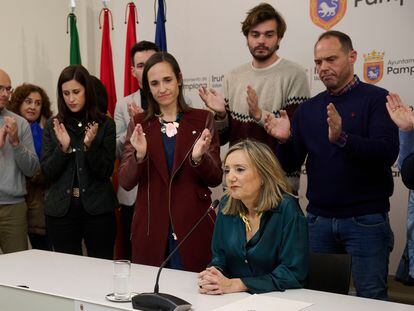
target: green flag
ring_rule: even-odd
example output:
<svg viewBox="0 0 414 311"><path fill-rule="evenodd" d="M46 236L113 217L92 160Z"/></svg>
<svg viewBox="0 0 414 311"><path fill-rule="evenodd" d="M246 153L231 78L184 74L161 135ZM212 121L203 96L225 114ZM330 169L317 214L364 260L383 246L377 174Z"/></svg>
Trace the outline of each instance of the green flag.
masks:
<svg viewBox="0 0 414 311"><path fill-rule="evenodd" d="M81 59L79 43L79 38L76 23L76 15L72 13L71 12L68 16L70 25L70 65L80 65L81 63Z"/></svg>

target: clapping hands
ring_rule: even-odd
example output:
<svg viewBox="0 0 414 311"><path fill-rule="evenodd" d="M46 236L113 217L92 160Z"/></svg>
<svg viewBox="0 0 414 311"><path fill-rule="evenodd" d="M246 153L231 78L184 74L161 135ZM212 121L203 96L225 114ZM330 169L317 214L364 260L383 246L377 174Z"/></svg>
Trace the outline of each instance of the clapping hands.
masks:
<svg viewBox="0 0 414 311"><path fill-rule="evenodd" d="M99 127L98 123L94 122L90 123L89 122L85 130L84 145L87 147L85 148L89 148L92 142L96 136Z"/></svg>
<svg viewBox="0 0 414 311"><path fill-rule="evenodd" d="M388 93L386 107L390 116L393 121L398 127L401 131L408 131L414 129L414 114L411 108L403 103L398 94L394 93Z"/></svg>
<svg viewBox="0 0 414 311"><path fill-rule="evenodd" d="M127 110L130 117L131 118L140 113L144 112L145 111L134 102L131 102L127 104Z"/></svg>
<svg viewBox="0 0 414 311"><path fill-rule="evenodd" d="M69 148L70 144L70 136L69 136L63 123L60 123L58 119L56 117L53 121L53 128L57 139L60 145L60 147L63 152L67 152Z"/></svg>
<svg viewBox="0 0 414 311"><path fill-rule="evenodd" d="M5 129L5 125L3 125L0 129L0 149L4 146L6 137L7 134Z"/></svg>
<svg viewBox="0 0 414 311"><path fill-rule="evenodd" d="M213 89L212 88L208 89L205 87L200 87L199 90L199 95L208 108L212 110L222 118L224 118L226 114L225 106L225 102L224 98Z"/></svg>
<svg viewBox="0 0 414 311"><path fill-rule="evenodd" d="M290 121L288 116L285 110L280 110L280 117L276 118L275 116L271 114L267 115L265 119L265 123L264 127L268 134L274 137L280 142L282 143L288 140L291 134L290 125Z"/></svg>
<svg viewBox="0 0 414 311"><path fill-rule="evenodd" d="M249 114L257 121L261 119L262 117L262 111L259 107L258 102L258 96L255 90L252 86L248 85L246 91L247 95L246 99L249 109Z"/></svg>
<svg viewBox="0 0 414 311"><path fill-rule="evenodd" d="M138 123L135 127L130 139L131 145L135 148L136 152L136 157L138 162L142 162L146 155L147 149L147 141L142 126Z"/></svg>
<svg viewBox="0 0 414 311"><path fill-rule="evenodd" d="M196 142L193 148L192 154L191 158L192 156L193 161L198 162L200 161L202 157L208 150L210 146L212 138L210 131L206 128L207 129L204 129L200 137Z"/></svg>
<svg viewBox="0 0 414 311"><path fill-rule="evenodd" d="M336 109L333 103L330 103L327 107L327 113L328 133L328 137L330 142L332 143L336 142L339 138L341 134L342 130L342 119L340 115Z"/></svg>

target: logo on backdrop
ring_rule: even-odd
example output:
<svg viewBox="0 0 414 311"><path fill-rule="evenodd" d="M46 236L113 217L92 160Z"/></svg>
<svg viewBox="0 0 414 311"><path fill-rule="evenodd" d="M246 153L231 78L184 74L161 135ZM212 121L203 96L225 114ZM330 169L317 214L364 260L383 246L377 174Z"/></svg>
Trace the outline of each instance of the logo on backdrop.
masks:
<svg viewBox="0 0 414 311"><path fill-rule="evenodd" d="M383 52L379 53L374 50L370 53L366 54L363 55L364 59L364 66L363 73L365 82L372 84L375 84L381 80L383 76L384 66L383 58L385 53L386 52Z"/></svg>
<svg viewBox="0 0 414 311"><path fill-rule="evenodd" d="M408 75L413 76L414 74L414 58L401 58L403 59L390 60L387 62L386 73L388 75L392 75L390 74L397 75Z"/></svg>
<svg viewBox="0 0 414 311"><path fill-rule="evenodd" d="M342 19L345 14L347 5L347 0L310 0L310 15L313 23L322 28L327 30L335 25Z"/></svg>
<svg viewBox="0 0 414 311"><path fill-rule="evenodd" d="M219 73L221 74L212 74L208 76L199 76L191 78L188 78L184 79L184 89L188 90L189 91L194 91L198 92L198 90L200 86L217 89L220 89L222 86L224 75L224 74Z"/></svg>
<svg viewBox="0 0 414 311"><path fill-rule="evenodd" d="M354 7L358 7L359 3L362 2L369 6L374 5L383 4L383 2L388 4L390 1L394 3L399 3L400 6L403 6L404 4L404 0L393 0L395 1L389 0L355 0L354 3Z"/></svg>

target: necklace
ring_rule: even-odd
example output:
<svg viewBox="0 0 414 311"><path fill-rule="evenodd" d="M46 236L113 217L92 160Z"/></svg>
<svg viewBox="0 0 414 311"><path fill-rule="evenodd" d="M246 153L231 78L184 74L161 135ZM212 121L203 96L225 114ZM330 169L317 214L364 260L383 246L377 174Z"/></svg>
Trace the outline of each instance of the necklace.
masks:
<svg viewBox="0 0 414 311"><path fill-rule="evenodd" d="M249 220L246 213L240 212L239 211L239 215L243 222L244 222L246 229L247 232L251 232L252 230L252 228ZM258 216L261 217L261 214L263 213L258 213Z"/></svg>
<svg viewBox="0 0 414 311"><path fill-rule="evenodd" d="M178 133L179 123L179 122L182 117L182 113L179 113L177 116L175 121L169 122L162 119L162 114L159 115L159 121L161 125L161 131L162 133L167 135L167 137L173 137Z"/></svg>
<svg viewBox="0 0 414 311"><path fill-rule="evenodd" d="M75 127L82 128L83 126L87 121L87 114L83 111L78 112L70 113L70 121L71 125Z"/></svg>
<svg viewBox="0 0 414 311"><path fill-rule="evenodd" d="M244 222L247 232L251 232L252 229L251 228L250 222L246 215L241 213L240 211L239 215L243 222Z"/></svg>
<svg viewBox="0 0 414 311"><path fill-rule="evenodd" d="M84 120L85 121L83 118L79 118L76 116L72 116L70 120L70 124L71 122L72 126L75 126L79 128L82 128L83 124Z"/></svg>

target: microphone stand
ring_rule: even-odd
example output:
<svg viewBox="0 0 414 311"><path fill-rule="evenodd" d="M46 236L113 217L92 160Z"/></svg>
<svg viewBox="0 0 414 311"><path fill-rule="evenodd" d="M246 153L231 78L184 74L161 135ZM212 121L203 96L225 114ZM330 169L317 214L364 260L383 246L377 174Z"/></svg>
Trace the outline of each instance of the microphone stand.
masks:
<svg viewBox="0 0 414 311"><path fill-rule="evenodd" d="M134 309L139 309L145 311L183 311L191 309L191 304L184 300L175 296L164 293L159 293L159 278L162 270L170 259L178 250L182 244L192 233L210 212L214 210L219 204L219 200L215 200L209 207L203 215L192 228L172 251L163 262L160 267L158 271L155 284L153 293L142 293L132 297L132 304Z"/></svg>

